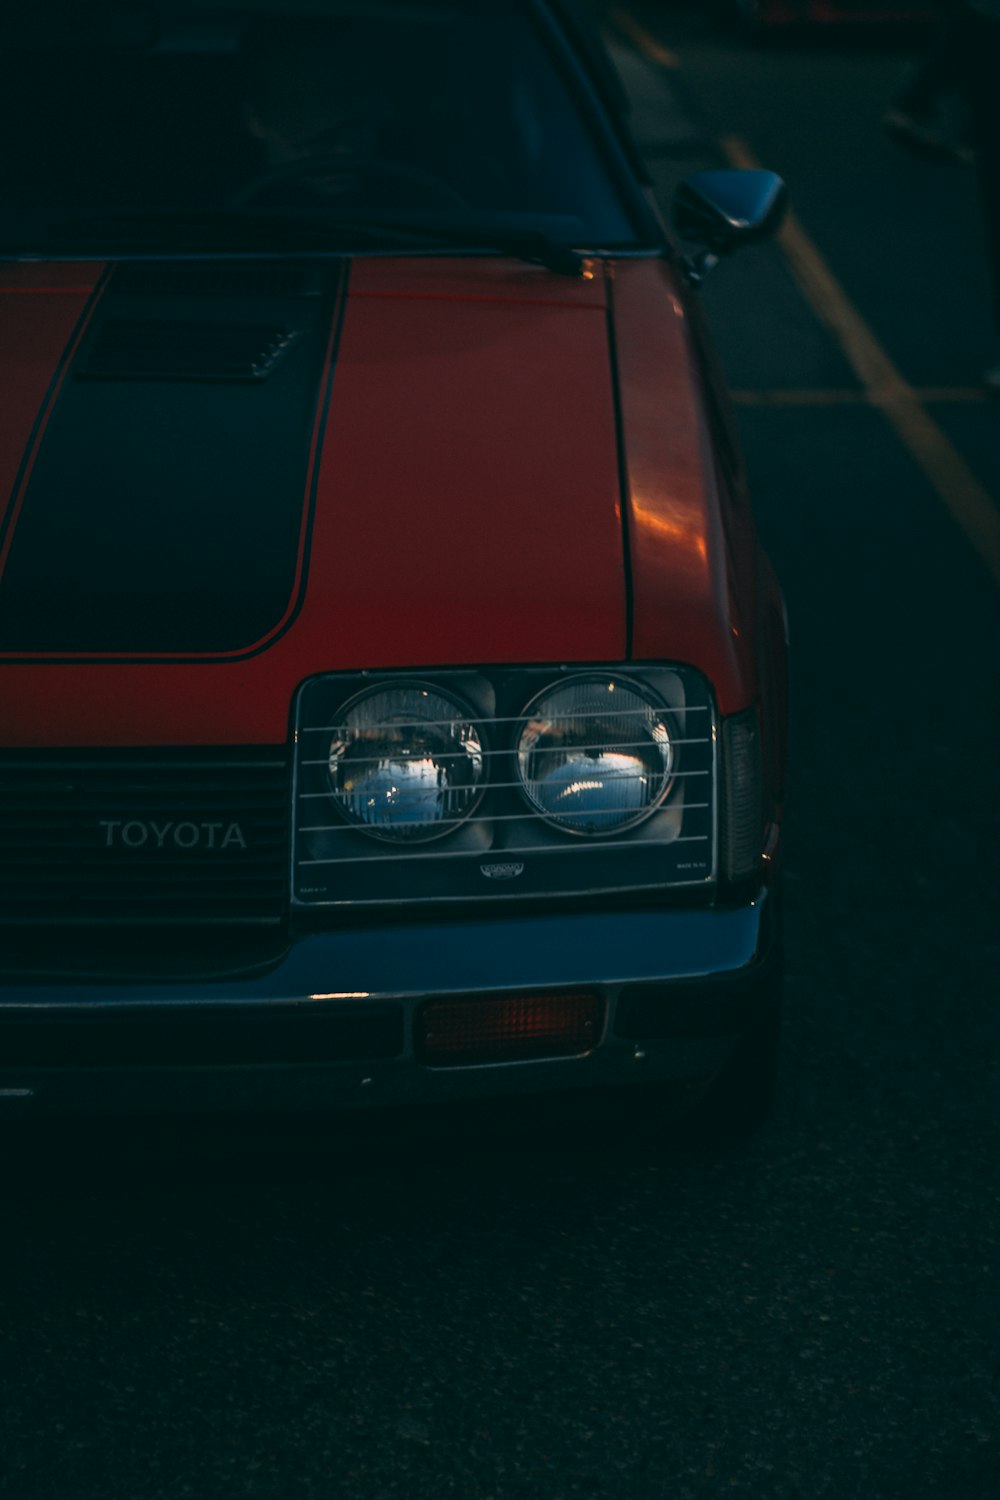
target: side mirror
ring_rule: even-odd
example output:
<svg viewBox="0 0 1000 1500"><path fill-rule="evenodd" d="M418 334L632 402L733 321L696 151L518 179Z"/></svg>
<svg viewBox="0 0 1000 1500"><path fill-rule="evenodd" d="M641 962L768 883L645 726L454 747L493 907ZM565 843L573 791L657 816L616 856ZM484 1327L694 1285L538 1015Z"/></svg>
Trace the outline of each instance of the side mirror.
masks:
<svg viewBox="0 0 1000 1500"><path fill-rule="evenodd" d="M689 268L693 280L699 281L720 257L768 237L778 228L787 208L788 196L783 179L768 170L704 170L683 180L675 193L672 211L673 225L680 237L703 247L704 252Z"/></svg>

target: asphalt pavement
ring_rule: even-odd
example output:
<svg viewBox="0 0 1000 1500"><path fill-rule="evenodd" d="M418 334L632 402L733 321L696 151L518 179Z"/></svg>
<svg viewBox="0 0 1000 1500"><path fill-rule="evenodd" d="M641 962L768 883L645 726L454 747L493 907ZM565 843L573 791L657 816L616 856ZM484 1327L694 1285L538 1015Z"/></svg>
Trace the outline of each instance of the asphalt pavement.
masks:
<svg viewBox="0 0 1000 1500"><path fill-rule="evenodd" d="M1000 494L1000 407L981 397L978 373L996 357L973 173L909 158L880 132L880 114L907 65L900 41L802 38L750 49L698 8L647 3L607 20L664 206L682 175L745 150L789 180L799 238L751 251L713 272L704 300L734 392L758 519L788 596L793 652L793 745L788 817L787 1011L779 1099L772 1122L744 1149L714 1153L642 1116L481 1113L354 1123L53 1131L45 1141L9 1135L0 1176L1 1493L38 1500L325 1497L488 1500L708 1500L982 1500L1000 1493L998 1374L998 653L1000 593L980 504ZM888 393L871 378L872 349L900 378Z"/></svg>

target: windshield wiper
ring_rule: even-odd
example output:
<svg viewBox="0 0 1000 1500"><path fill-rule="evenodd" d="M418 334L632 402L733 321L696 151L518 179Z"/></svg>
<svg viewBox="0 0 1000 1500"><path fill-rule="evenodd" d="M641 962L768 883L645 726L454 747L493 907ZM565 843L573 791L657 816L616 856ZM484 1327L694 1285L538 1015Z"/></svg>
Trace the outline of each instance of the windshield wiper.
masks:
<svg viewBox="0 0 1000 1500"><path fill-rule="evenodd" d="M442 223L425 219L357 219L315 215L259 214L223 210L204 213L159 212L76 217L49 225L47 233L56 240L71 240L75 248L109 250L108 235L132 249L139 242L145 250L153 237L165 253L182 248L186 253L247 249L294 253L298 249L345 251L361 240L366 248L414 248L415 240L429 247L488 249L542 266L560 275L581 276L586 256L541 230L450 219ZM193 243L162 245L163 231L170 231L182 239L193 236Z"/></svg>
<svg viewBox="0 0 1000 1500"><path fill-rule="evenodd" d="M422 220L394 220L390 222L373 221L336 221L339 227L363 234L399 234L408 239L418 236L432 243L455 247L466 246L497 251L534 264L539 264L561 275L582 276L586 260L584 253L557 240L541 230L521 229L477 223L451 222L439 225Z"/></svg>

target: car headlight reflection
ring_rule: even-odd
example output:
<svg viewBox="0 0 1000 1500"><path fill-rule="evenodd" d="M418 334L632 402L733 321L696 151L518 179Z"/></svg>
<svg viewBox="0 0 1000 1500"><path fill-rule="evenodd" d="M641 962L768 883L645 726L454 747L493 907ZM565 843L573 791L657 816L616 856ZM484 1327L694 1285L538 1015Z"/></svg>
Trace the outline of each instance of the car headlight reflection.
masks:
<svg viewBox="0 0 1000 1500"><path fill-rule="evenodd" d="M334 800L347 820L374 837L401 843L422 842L451 832L473 812L482 794L486 756L480 730L461 701L436 688L424 688L417 684L372 689L345 705L329 747L329 777Z"/></svg>
<svg viewBox="0 0 1000 1500"><path fill-rule="evenodd" d="M516 756L522 790L531 805L547 822L570 832L589 836L613 834L643 821L661 804L672 782L674 752L664 710L627 679L603 677L574 678L540 694L528 707L518 729Z"/></svg>

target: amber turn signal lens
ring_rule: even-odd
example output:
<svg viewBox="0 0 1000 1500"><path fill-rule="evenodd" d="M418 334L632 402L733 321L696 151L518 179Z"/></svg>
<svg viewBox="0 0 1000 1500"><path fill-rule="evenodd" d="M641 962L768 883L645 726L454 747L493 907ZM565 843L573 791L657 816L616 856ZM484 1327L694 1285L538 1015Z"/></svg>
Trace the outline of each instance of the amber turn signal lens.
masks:
<svg viewBox="0 0 1000 1500"><path fill-rule="evenodd" d="M598 995L585 993L486 998L471 997L434 1001L425 1006L417 1020L417 1050L422 1060L433 1066L458 1066L576 1056L590 1051L599 1038L604 1004Z"/></svg>

